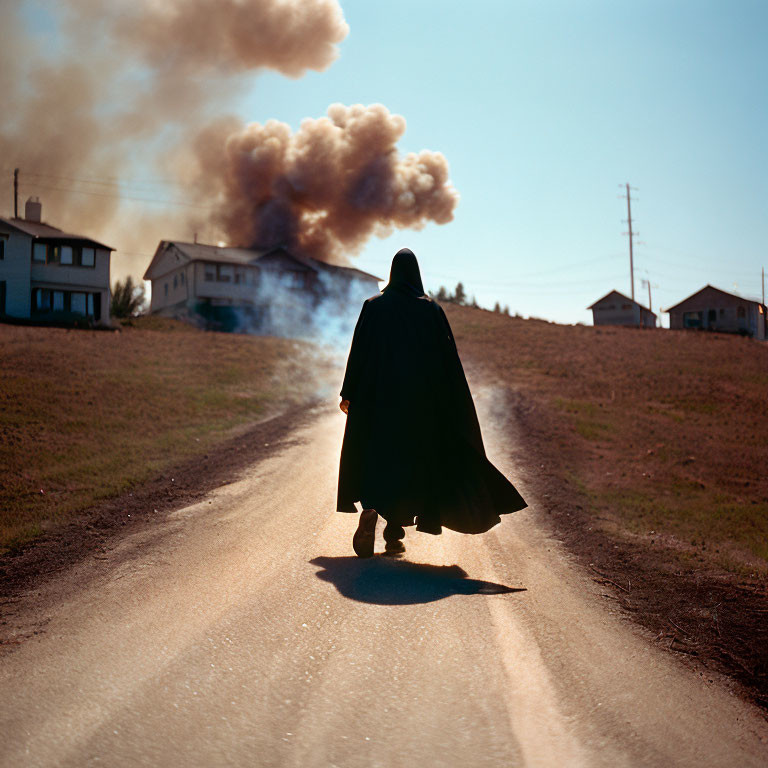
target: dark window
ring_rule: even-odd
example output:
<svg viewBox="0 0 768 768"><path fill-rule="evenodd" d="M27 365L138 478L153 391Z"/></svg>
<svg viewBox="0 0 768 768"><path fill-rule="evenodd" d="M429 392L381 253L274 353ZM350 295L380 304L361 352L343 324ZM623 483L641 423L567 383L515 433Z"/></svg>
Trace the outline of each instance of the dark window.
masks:
<svg viewBox="0 0 768 768"><path fill-rule="evenodd" d="M164 293L167 298L168 295L168 285L167 281L164 285Z"/></svg>
<svg viewBox="0 0 768 768"><path fill-rule="evenodd" d="M81 251L81 266L93 267L95 264L95 252L94 248L90 247L83 247Z"/></svg>
<svg viewBox="0 0 768 768"><path fill-rule="evenodd" d="M45 263L47 258L47 245L44 243L34 243L33 248L33 261L40 263Z"/></svg>
<svg viewBox="0 0 768 768"><path fill-rule="evenodd" d="M4 260L5 246L5 238L1 237L0 238L0 260Z"/></svg>
<svg viewBox="0 0 768 768"><path fill-rule="evenodd" d="M61 246L60 255L60 263L63 265L71 265L74 263L73 258L73 250L71 246Z"/></svg>
<svg viewBox="0 0 768 768"><path fill-rule="evenodd" d="M6 301L6 281L0 281L0 315L4 315L6 310L5 311Z"/></svg>
<svg viewBox="0 0 768 768"><path fill-rule="evenodd" d="M47 289L33 289L33 309L37 312L46 312L51 310L52 302L52 292Z"/></svg>
<svg viewBox="0 0 768 768"><path fill-rule="evenodd" d="M72 312L84 315L86 314L86 293L74 292L70 296L70 308Z"/></svg>
<svg viewBox="0 0 768 768"><path fill-rule="evenodd" d="M211 264L205 264L205 273L204 277L205 281L216 281L216 270L215 265Z"/></svg>
<svg viewBox="0 0 768 768"><path fill-rule="evenodd" d="M708 311L708 322L712 322L716 321L716 311L715 309L711 309L709 310Z"/></svg>
<svg viewBox="0 0 768 768"><path fill-rule="evenodd" d="M695 328L701 326L701 313L697 312L684 312L683 315L683 326L687 328Z"/></svg>
<svg viewBox="0 0 768 768"><path fill-rule="evenodd" d="M180 276L180 280L182 285L184 285L185 281L185 274L182 272Z"/></svg>
<svg viewBox="0 0 768 768"><path fill-rule="evenodd" d="M632 305L627 303L623 304L622 305L622 310L630 310L632 309Z"/></svg>
<svg viewBox="0 0 768 768"><path fill-rule="evenodd" d="M218 265L218 272L217 277L218 281L223 282L232 282L234 278L234 267L231 265Z"/></svg>
<svg viewBox="0 0 768 768"><path fill-rule="evenodd" d="M174 275L173 286L175 290L178 286L178 276L176 275Z"/></svg>

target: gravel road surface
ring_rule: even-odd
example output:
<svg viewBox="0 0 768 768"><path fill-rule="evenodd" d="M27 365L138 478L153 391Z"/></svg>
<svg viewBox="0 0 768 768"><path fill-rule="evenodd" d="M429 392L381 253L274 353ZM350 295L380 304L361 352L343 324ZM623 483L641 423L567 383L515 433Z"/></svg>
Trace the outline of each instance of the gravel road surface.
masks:
<svg viewBox="0 0 768 768"><path fill-rule="evenodd" d="M344 418L340 412L321 411L309 425L292 434L281 451L249 469L242 479L126 539L97 563L78 565L47 588L58 594L43 631L0 659L0 766L294 766L309 767L564 766L765 766L768 762L768 728L762 716L716 680L674 659L620 614L605 588L594 583L537 524L536 502L483 536L407 534L405 558L355 559L350 546L357 516L334 513L336 472ZM509 448L486 430L489 457L515 481Z"/></svg>

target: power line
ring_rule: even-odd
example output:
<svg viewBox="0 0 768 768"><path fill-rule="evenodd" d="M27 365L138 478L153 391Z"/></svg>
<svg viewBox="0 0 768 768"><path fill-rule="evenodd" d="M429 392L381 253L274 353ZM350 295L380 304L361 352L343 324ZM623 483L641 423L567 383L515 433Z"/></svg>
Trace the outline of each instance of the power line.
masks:
<svg viewBox="0 0 768 768"><path fill-rule="evenodd" d="M30 176L58 180L79 182L102 185L121 187L127 185L138 185L142 186L163 185L178 186L180 182L168 179L143 180L137 179L127 179L120 176L95 178L96 177L76 177L25 171L25 175Z"/></svg>
<svg viewBox="0 0 768 768"><path fill-rule="evenodd" d="M56 191L77 194L82 194L105 198L110 198L114 199L164 205L174 205L202 209L211 210L216 206L191 203L183 201L143 198L118 194L112 194L88 190L84 190L35 184L33 188L51 191Z"/></svg>

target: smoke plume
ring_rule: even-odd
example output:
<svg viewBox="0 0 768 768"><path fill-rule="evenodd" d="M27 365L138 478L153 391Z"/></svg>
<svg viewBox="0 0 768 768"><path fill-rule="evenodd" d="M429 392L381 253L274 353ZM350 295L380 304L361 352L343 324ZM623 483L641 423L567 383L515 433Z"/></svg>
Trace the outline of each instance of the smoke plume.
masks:
<svg viewBox="0 0 768 768"><path fill-rule="evenodd" d="M34 3L0 2L0 91L4 100L0 115L0 170L9 191L12 168L21 168L21 198L40 193L45 219L65 228L83 231L113 244L121 225L116 219L125 186L117 183L118 177L167 177L176 173L173 149L190 142L203 125L228 108L233 98L247 88L247 76L267 67L292 77L326 69L338 55L337 47L349 31L337 0L70 0L40 0ZM175 216L145 216L151 229L186 230L186 211ZM130 191L135 198L180 198L176 189L148 185ZM141 229L144 224L133 219L125 231ZM153 251L156 241L141 244L144 250ZM100 183L83 183L83 179L98 179ZM3 195L1 208L11 197Z"/></svg>
<svg viewBox="0 0 768 768"><path fill-rule="evenodd" d="M12 168L21 168L21 200L34 193L42 198L44 219L62 228L83 232L119 248L113 263L113 278L143 270L159 239L190 239L193 231L237 245L286 245L323 259L340 261L373 234L383 235L394 229L450 221L458 197L449 182L446 160L436 152L401 155L395 146L405 130L405 120L380 106L331 106L325 118L306 120L296 132L278 121L247 125L233 118L220 118L251 84L255 73L266 68L294 78L329 67L349 30L337 0L39 0L30 3L0 1L0 94L0 171L9 191ZM124 179L148 177L158 181L127 185ZM150 205L170 198L178 207Z"/></svg>
<svg viewBox="0 0 768 768"><path fill-rule="evenodd" d="M448 166L443 154L428 151L401 155L395 145L405 132L406 120L378 104L369 106L333 104L323 118L305 120L294 134L285 123L273 121L236 126L226 121L200 134L196 145L200 167L199 185L216 193L219 203L213 218L230 243L265 248L282 245L323 260L341 261L345 252L355 252L372 234L385 235L394 228L421 228L428 220L442 224L451 221L458 196L448 177Z"/></svg>

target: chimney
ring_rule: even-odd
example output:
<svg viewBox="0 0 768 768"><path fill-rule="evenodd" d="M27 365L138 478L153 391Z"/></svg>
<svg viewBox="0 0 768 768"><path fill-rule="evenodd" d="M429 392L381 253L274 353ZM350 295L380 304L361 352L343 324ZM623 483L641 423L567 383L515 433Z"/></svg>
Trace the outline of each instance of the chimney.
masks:
<svg viewBox="0 0 768 768"><path fill-rule="evenodd" d="M34 196L29 198L26 202L25 207L25 220L33 222L41 222L41 203L38 197Z"/></svg>

